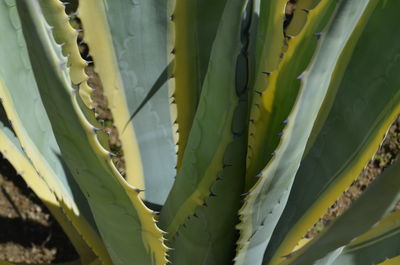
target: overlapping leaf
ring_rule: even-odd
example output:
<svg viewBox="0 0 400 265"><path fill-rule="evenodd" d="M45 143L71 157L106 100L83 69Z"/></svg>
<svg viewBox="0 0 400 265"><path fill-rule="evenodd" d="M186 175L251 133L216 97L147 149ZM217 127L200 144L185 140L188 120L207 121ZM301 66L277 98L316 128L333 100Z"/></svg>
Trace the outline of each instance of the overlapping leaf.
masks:
<svg viewBox="0 0 400 265"><path fill-rule="evenodd" d="M139 192L125 182L113 166L108 152L101 147L95 134L96 130L86 119L77 101L78 91L71 88L71 80L65 67L66 61L61 52L61 47L55 43L51 31L41 15L41 11L36 1L20 1L17 5L21 20L24 38L29 39L31 45L28 48L29 55L39 92L49 118L64 159L84 193L88 201L101 235L114 264L126 264L132 261L142 264L166 264L165 249L162 240L161 231L156 228L152 212L145 208L138 195Z"/></svg>
<svg viewBox="0 0 400 265"><path fill-rule="evenodd" d="M170 111L170 99L166 85L169 75L169 67L167 45L167 24L169 17L167 10L167 1L153 0L91 1L80 1L79 16L83 24L85 42L89 45L89 51L95 62L95 70L99 75L103 85L104 93L108 101L108 107L113 114L114 124L119 132L119 136L126 161L126 177L128 182L141 189L145 189L144 198L153 203L163 204L174 180L176 161L175 148ZM151 90L158 90L130 123L130 117Z"/></svg>
<svg viewBox="0 0 400 265"><path fill-rule="evenodd" d="M369 1L365 15L353 36L361 35L359 41L355 42L354 38L350 40L348 45L355 46L353 55L349 51L341 57L351 61L346 69L343 65L339 65L344 71L341 79L331 79L336 82L321 111L324 117L319 117L321 123L318 136L309 140L310 149L304 157L289 198L288 206L284 213L276 230L267 256L272 255L278 245L282 244L281 251L276 252L275 257L282 256L291 251L297 242L325 211L355 179L376 151L387 129L400 111L400 81L397 77L397 73L400 69L400 65L395 57L398 53L399 39L393 37L398 30L392 23L397 17L395 11L397 3L392 1L386 4ZM374 11L363 32L363 27L372 11Z"/></svg>

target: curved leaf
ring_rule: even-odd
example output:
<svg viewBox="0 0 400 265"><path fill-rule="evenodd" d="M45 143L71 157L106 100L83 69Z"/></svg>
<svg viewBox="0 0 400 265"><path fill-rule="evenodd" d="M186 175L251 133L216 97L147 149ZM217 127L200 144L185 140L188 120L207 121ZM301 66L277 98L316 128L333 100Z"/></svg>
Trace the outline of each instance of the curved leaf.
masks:
<svg viewBox="0 0 400 265"><path fill-rule="evenodd" d="M384 172L377 180L373 182L369 188L363 193L359 199L355 201L349 209L339 217L328 227L315 238L305 246L299 250L286 256L286 259L279 265L295 265L310 264L334 250L349 243L352 239L366 232L382 218L388 215L396 205L400 198L400 159L387 169ZM364 257L369 261L363 264L373 262L366 257ZM345 248L342 253L346 252ZM347 264L345 263L336 263L339 264Z"/></svg>
<svg viewBox="0 0 400 265"><path fill-rule="evenodd" d="M259 56L265 60L261 60L256 70L252 111L250 118L249 135L249 145L247 165L247 187L249 189L254 184L257 179L256 177L272 157L274 152L277 147L283 133L287 118L295 102L300 86L300 82L299 77L306 68L311 59L312 55L315 50L318 40L318 34L323 28L331 16L334 9L335 2L331 2L327 7L322 1L321 6L307 12L302 10L299 11L307 14L307 21L302 30L296 35L283 39L282 24L273 16L274 20L268 21L274 28L278 27L280 31L268 33L262 44L263 49L263 53ZM262 5L270 5L273 14L279 13L273 8L281 9L282 7L273 5L274 1L263 1ZM280 39L280 47L276 43L270 44L271 39ZM260 24L263 24L262 18L272 14L264 14L260 12L261 19ZM275 58L276 62L272 63L270 58ZM285 44L287 45L286 50L282 51ZM277 51L279 47L281 50Z"/></svg>
<svg viewBox="0 0 400 265"><path fill-rule="evenodd" d="M10 162L18 173L32 189L35 193L51 212L63 229L79 254L83 263L89 263L94 260L96 256L85 241L67 218L63 212L57 199L45 182L37 173L24 153L19 144L18 140L14 134L9 128L4 126L0 119L0 151L3 157ZM0 115L4 114L0 110ZM102 244L100 240L99 244Z"/></svg>
<svg viewBox="0 0 400 265"><path fill-rule="evenodd" d="M222 115L226 103L225 98L231 99L231 104L228 122L224 121L220 130L224 130L224 135L215 132L205 133L200 136L209 137L214 137L213 141L223 137L230 140L227 145L225 141L217 148L226 148L222 156L218 155L210 159L206 153L196 152L198 149L193 148L193 136L199 137L192 132L189 137L189 143L184 156L181 172L186 172L183 176L178 173L177 184L172 190L179 193L170 195L175 201L170 200L172 207L167 203L161 214L161 222L168 221L168 213L173 217L169 228L175 234L171 241L172 252L171 257L172 264L207 264L211 265L230 264L234 256L234 244L237 237L235 226L238 222L237 213L241 203L240 195L243 191L245 168L245 162L246 137L245 132L248 106L247 97L247 87L248 59L245 55L249 47L247 38L251 20L251 5L247 6L247 1L228 0L226 5L211 54L210 66L205 78L199 110L202 112L203 108L218 109L220 103L223 108L219 111ZM210 171L199 179L199 187L193 187L192 181L196 181L191 174L187 162L193 163L193 159L203 160L208 159L216 165L220 163L219 172ZM205 109L203 119L196 114L195 119L196 129L203 128L215 128L212 122L216 113ZM187 189L192 193L183 204L182 208L174 209L172 204L180 201L178 196L182 194L181 189ZM173 209L183 220L182 224L178 223L172 214L165 211ZM217 69L230 70L225 79L220 78L221 73ZM211 92L217 88L225 88L217 93ZM207 139L206 137L200 140L195 138L198 143ZM172 230L178 225L176 233ZM243 78L240 82L237 77ZM199 130L194 132L199 134Z"/></svg>
<svg viewBox="0 0 400 265"><path fill-rule="evenodd" d="M236 79L238 59L246 60L243 55L240 31L241 27L241 18L245 11L246 1L236 0L230 0L225 8L213 47L210 62L202 90L201 97L183 159L182 166L178 173L173 187L160 215L160 225L169 233L168 238L172 237L195 211L198 206L202 205L212 192L212 186L219 177L225 177L225 173L231 178L240 179L243 175L241 156L245 155L244 151L239 151L237 142L243 141L242 135L245 131L247 114L247 95L246 82L240 86Z"/></svg>
<svg viewBox="0 0 400 265"><path fill-rule="evenodd" d="M0 96L4 108L23 149L39 174L43 178L50 189L56 196L66 215L96 254L100 256L105 264L110 264L108 255L105 251L90 209L86 199L68 169L60 159L61 153L41 100L31 66L17 10L15 1L0 2L0 29L3 36L0 40Z"/></svg>
<svg viewBox="0 0 400 265"><path fill-rule="evenodd" d="M68 72L61 66L66 65L66 60L61 53L60 46L56 44L46 23L40 15L40 10L36 2L29 1L18 1L18 12L22 21L22 27L24 36L30 43L28 50L39 91L67 166L71 169L76 180L87 198L95 218L96 223L114 264L127 264L132 261L139 264L166 264L165 248L163 244L161 232L155 225L152 212L147 209L138 196L139 191L128 185L112 164L109 153L100 145L96 136L94 127L87 121L77 102L77 91L72 88Z"/></svg>
<svg viewBox="0 0 400 265"><path fill-rule="evenodd" d="M332 264L337 265L353 265L376 264L383 262L387 259L390 259L399 255L400 255L400 212L394 212L382 220L374 227L366 233L358 237L343 249L343 251Z"/></svg>
<svg viewBox="0 0 400 265"><path fill-rule="evenodd" d="M297 242L306 232L323 214L326 210L355 179L377 150L387 129L400 111L400 80L396 74L400 69L400 64L396 58L400 39L392 37L399 30L395 27L382 25L391 25L398 17L392 10L397 8L395 1L388 2L385 6L374 1L369 1L364 17L360 22L365 24L370 13L374 11L371 18L366 25L358 42L350 40L349 45L355 46L353 54L349 53L343 55L344 60L351 60L346 69L342 66L344 73L342 79L338 81L337 88L332 89L333 93L327 97L332 102L330 111L321 109L328 112L327 118L308 154L304 157L289 198L289 203L278 225L271 244L267 256L271 256L275 251L277 246L281 245L280 249L275 253L275 257L282 256L292 251ZM363 27L358 27L356 33L361 33Z"/></svg>
<svg viewBox="0 0 400 265"><path fill-rule="evenodd" d="M176 122L177 140L177 169L179 170L180 167L194 117L198 104L202 86L209 62L211 50L222 14L224 8L227 0L213 1L215 0L175 0L171 12L173 19L170 24L169 39L171 55L170 56L174 61L173 67L171 71L172 78L169 80L170 92L173 98L172 111L172 120Z"/></svg>
<svg viewBox="0 0 400 265"><path fill-rule="evenodd" d="M238 243L237 251L236 264L261 264L263 255L273 230L284 208L294 176L301 159L303 147L307 140L313 123L313 117L317 115L320 105L323 101L327 89L313 86L307 86L303 84L303 90L301 91L283 134L279 136L270 134L260 138L261 140L282 138L277 150L272 154L273 158L259 176L261 177L246 197L244 207L240 210L241 222L237 227L241 233ZM274 129L284 126L282 111L277 111L273 116L269 116L272 110L272 104L278 104L275 97L285 100L285 89L298 86L300 81L296 79L297 77L296 71L302 71L311 55L308 44L315 46L317 40L314 34L320 30L332 13L336 3L332 1L322 1L317 7L309 12L310 18L303 31L297 36L290 40L291 44L277 71L271 73L269 86L270 90L263 94L260 108L269 111L259 113L260 123L263 118L270 119ZM258 129L267 129L263 123ZM279 75L282 83L276 83ZM296 95L295 91L291 90L292 96ZM295 86L289 87L288 83ZM269 140L269 144L274 143Z"/></svg>
<svg viewBox="0 0 400 265"><path fill-rule="evenodd" d="M247 155L247 168L246 186L248 190L255 182L254 176L258 173L256 167L260 160L266 163L264 157L257 148L263 149L263 145L256 140L255 135L256 131L264 122L259 119L260 98L261 94L266 89L267 74L277 69L279 64L283 45L284 45L284 38L283 25L285 16L284 12L284 8L287 2L286 0L279 0L277 1L260 1L258 13L259 18L255 43L255 63L254 76L252 82L252 92L253 92L251 105L250 118L251 122L249 126L248 146ZM260 126L256 125L261 124Z"/></svg>
<svg viewBox="0 0 400 265"><path fill-rule="evenodd" d="M113 114L114 124L118 130L125 158L130 163L126 164L126 177L129 183L141 189L145 189L144 198L152 203L163 204L173 183L176 163L175 145L170 114L170 97L166 88L166 82L168 78L169 68L167 45L167 24L168 20L167 1L159 0L144 0L132 1L128 0L114 1L105 1L89 0L80 2L78 13L83 24L84 34L84 39L87 43L95 63L95 70L99 75L103 85L104 94L107 98L109 108ZM161 87L158 91L130 123L130 116L143 100L150 90Z"/></svg>

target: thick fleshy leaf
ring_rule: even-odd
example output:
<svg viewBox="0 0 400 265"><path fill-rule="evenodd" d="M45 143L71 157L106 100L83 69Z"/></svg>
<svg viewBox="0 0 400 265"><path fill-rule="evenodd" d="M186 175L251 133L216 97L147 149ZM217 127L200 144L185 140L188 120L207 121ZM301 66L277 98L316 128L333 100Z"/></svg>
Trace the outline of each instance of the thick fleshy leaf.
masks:
<svg viewBox="0 0 400 265"><path fill-rule="evenodd" d="M0 68L1 81L0 86L0 96L3 100L3 104L8 117L11 121L13 128L20 139L21 144L41 175L49 175L47 181L49 185L59 198L64 200L67 205L77 211L73 197L78 195L73 195L74 189L70 187L71 177L69 172L65 172L62 163L58 158L60 153L49 122L37 91L35 82L21 29L21 24L17 13L15 1L1 2L1 20L0 25L3 38L0 39L0 59L1 63ZM31 84L33 89L25 84ZM32 111L25 111L28 109Z"/></svg>
<svg viewBox="0 0 400 265"><path fill-rule="evenodd" d="M400 256L398 256L393 258L392 258L385 261L381 263L378 264L380 265L396 265L400 263Z"/></svg>
<svg viewBox="0 0 400 265"><path fill-rule="evenodd" d="M294 36L298 35L304 26L307 20L307 12L310 10L315 8L316 6L321 0L301 0L296 2L295 9L293 13L293 17L292 17L288 26L285 31L285 33L289 36Z"/></svg>
<svg viewBox="0 0 400 265"><path fill-rule="evenodd" d="M304 157L289 198L289 202L275 232L266 256L280 257L292 251L297 242L306 232L323 214L326 210L355 179L377 150L387 129L400 111L400 80L396 74L400 69L400 63L395 59L400 45L400 38L396 38L400 32L393 24L397 17L395 9L399 7L396 1L389 2L385 5L377 4L375 0L370 2L365 12L368 15L359 22L365 24L369 14L376 8L357 43L352 40L348 45L355 45L354 54L348 53L342 56L351 61L345 70L342 80L336 80L337 86L328 97L321 112L328 112L321 119L322 125L317 137L309 140L310 149ZM362 26L354 33L361 32ZM274 252L280 244L280 250Z"/></svg>
<svg viewBox="0 0 400 265"><path fill-rule="evenodd" d="M272 159L260 175L261 178L246 197L244 207L240 210L241 222L238 226L241 236L238 242L236 264L261 264L263 255L273 230L285 205L294 176L301 159L303 147L306 143L314 122L313 117L317 115L328 88L323 89L315 86L308 87L304 85L292 113L288 119L289 122L281 135L265 135L264 139L258 138L263 141L271 137L281 141L277 150L272 153ZM303 71L313 51L310 47L315 47L317 40L315 33L320 31L330 17L334 10L336 2L328 1L321 1L317 7L309 12L309 19L299 35L290 40L288 49L278 69L270 74L269 78L271 89L266 91L258 108L270 111L260 112L259 118L272 118L271 113L279 108L272 108L270 104L276 104L279 98L285 101L285 89L292 87L291 96L295 97L295 91L300 84L296 77ZM281 109L271 120L274 130L285 125L286 116L281 116L286 110ZM264 123L260 128L266 128ZM278 106L284 108L285 104ZM275 118L280 117L280 121Z"/></svg>
<svg viewBox="0 0 400 265"><path fill-rule="evenodd" d="M388 215L393 210L400 198L400 160L392 165L364 192L358 200L356 200L348 210L334 221L330 226L326 228L315 238L305 246L299 250L286 256L283 262L279 263L281 265L296 265L311 264L331 252L340 247L348 244L352 239L365 233L383 217ZM365 264L376 264L365 255ZM377 256L386 254L375 249ZM359 242L367 236L363 235L361 239L355 241ZM333 263L335 264L346 264L348 263ZM394 238L395 243L399 239ZM345 253L345 248L342 253Z"/></svg>
<svg viewBox="0 0 400 265"><path fill-rule="evenodd" d="M26 48L26 44L23 35L15 1L2 1L0 5L0 29L2 33L0 40L0 97L8 117L24 151L36 170L44 179L49 188L55 194L68 218L93 250L107 265L108 256L102 243L90 209L86 199L68 169L61 158L61 152L54 136L53 131L40 97Z"/></svg>
<svg viewBox="0 0 400 265"><path fill-rule="evenodd" d="M239 82L236 77L244 77L247 73L247 68L241 64L247 61L241 40L241 19L245 11L246 1L236 0L230 0L225 8L213 47L209 66L201 93L201 99L195 117L183 159L182 166L178 173L172 190L161 212L160 219L160 225L168 232L168 236L172 237L186 221L188 217L193 216L197 207L202 205L208 197L214 193L212 186L220 178L234 178L240 181L244 174L243 166L245 151L241 149L240 143L245 139L241 136L245 133L247 113L247 83L245 78ZM232 188L232 196L239 196L237 188ZM231 206L227 206L230 212L235 206L235 197ZM245 71L237 70L243 67Z"/></svg>
<svg viewBox="0 0 400 265"><path fill-rule="evenodd" d="M324 28L334 9L334 2L323 8L319 7L309 11L299 10L295 12L307 13L307 22L298 34L283 39L283 15L274 10L281 10L286 1L277 6L278 1L261 1L259 37L258 45L262 47L261 54L256 54L259 61L255 74L253 104L251 112L249 130L249 143L247 165L247 190L257 181L256 177L272 157L281 139L287 118L295 102L300 86L300 79L298 78L307 66L316 47L318 40L318 33ZM261 25L269 25L263 34ZM264 39L260 39L264 35Z"/></svg>
<svg viewBox="0 0 400 265"><path fill-rule="evenodd" d="M162 211L161 223L171 221L169 229L175 234L174 228L178 226L176 233L172 239L171 246L174 249L171 254L171 260L173 264L207 264L211 265L230 264L234 257L235 241L238 236L234 226L238 223L237 212L240 207L245 174L246 126L248 105L247 100L248 62L247 54L249 41L247 37L251 21L251 6L246 9L247 1L228 0L224 11L211 54L209 66L202 91L199 111L203 111L204 115L200 117L197 112L194 120L196 125L190 135L181 170L178 175L175 185L169 198ZM213 153L207 153L201 148L195 148L196 144L207 141L206 137L210 137L213 141L223 138L222 143L214 148L225 149L222 153L210 158ZM197 168L198 172L208 169L209 171L195 180L191 174L191 169L195 167L195 160L201 161L205 168ZM215 114L212 109L229 119L223 121L221 125L214 124ZM174 204L182 199L178 197L183 195L186 200L176 209ZM218 130L208 132L199 128L215 128L220 125ZM183 219L183 223L174 218L174 211ZM221 78L220 68L225 72L225 77ZM186 189L190 192L185 194L180 191ZM232 105L224 111L228 103ZM213 166L217 171L209 170ZM211 165L205 162L211 161ZM180 175L182 171L186 175Z"/></svg>
<svg viewBox="0 0 400 265"><path fill-rule="evenodd" d="M215 0L174 0L171 8L172 20L169 24L169 46L170 56L174 62L171 71L173 78L169 79L170 93L173 98L172 111L172 120L176 123L178 155L177 168L179 170L196 110L198 105L200 95L203 82L207 69L210 57L211 49L218 27L221 16L227 0L213 1Z"/></svg>
<svg viewBox="0 0 400 265"><path fill-rule="evenodd" d="M383 262L387 259L390 259L400 255L400 212L394 212L382 220L374 227L366 233L357 238L344 248L342 252L335 260L332 264L335 265L353 265L376 264ZM400 176L399 172L398 176Z"/></svg>
<svg viewBox="0 0 400 265"><path fill-rule="evenodd" d="M326 32L322 34L322 41L310 67L301 77L303 83L301 92L294 109L289 117L289 122L280 145L275 153L275 156L263 172L262 178L250 192L244 207L241 211L243 222L240 227L243 235L240 242L251 251L246 253L252 264L256 264L254 259L265 250L272 232L287 202L290 188L304 152L306 143L321 106L326 97L336 84L328 80L339 80L343 70L348 61L348 57L342 57L341 54L351 52L358 35L351 35L355 27L359 28L358 22L364 10L363 6L369 2L340 2L341 6ZM321 1L316 10L325 2ZM351 37L352 43L346 45ZM246 243L246 238L251 241Z"/></svg>
<svg viewBox="0 0 400 265"><path fill-rule="evenodd" d="M66 164L70 169L88 201L101 235L114 264L128 264L132 262L140 264L166 264L165 248L163 244L161 232L155 225L152 212L145 207L139 197L139 191L128 185L113 165L108 152L102 148L96 136L96 130L86 119L76 100L80 93L71 87L71 80L65 67L67 63L61 52L61 47L55 43L51 31L41 15L41 11L36 1L19 1L17 5L21 20L24 37L30 44L28 50L39 91Z"/></svg>
<svg viewBox="0 0 400 265"><path fill-rule="evenodd" d="M259 4L257 30L257 34L255 42L255 67L252 81L251 82L253 92L250 116L251 121L249 128L247 159L247 175L246 186L251 187L255 180L254 176L258 173L256 169L261 160L265 164L267 161L261 153L259 149L265 150L264 146L258 142L254 135L257 128L265 124L264 120L259 120L260 97L262 92L265 90L267 81L267 74L277 69L280 61L282 49L284 44L284 38L283 25L285 16L284 12L284 8L286 4L287 0L269 1L263 1L261 0Z"/></svg>
<svg viewBox="0 0 400 265"><path fill-rule="evenodd" d="M92 90L87 83L88 77L84 70L88 63L81 57L78 44L77 45L78 37L78 32L73 28L69 22L70 18L66 15L66 8L64 4L58 0L39 0L40 5L44 15L48 23L53 29L53 36L58 44L62 45L63 54L67 57L70 76L73 84L80 84L80 90L79 90L81 97L89 109L92 108L92 100L90 96Z"/></svg>
<svg viewBox="0 0 400 265"><path fill-rule="evenodd" d="M5 111L4 113L0 105L0 152L4 158L8 160L12 164L16 171L25 181L38 197L46 206L57 221L59 223L79 254L80 258L83 263L89 263L97 258L96 256L80 234L78 230L75 229L72 223L68 220L63 211L60 204L55 196L43 179L39 176L29 160L24 153L13 131L9 127L5 126L4 118L6 118Z"/></svg>
<svg viewBox="0 0 400 265"><path fill-rule="evenodd" d="M169 16L167 10L167 1L161 0L144 0L132 1L128 0L114 1L106 1L89 0L81 1L78 12L83 25L85 41L88 45L95 64L95 70L99 75L103 85L104 94L108 101L108 107L113 114L114 124L118 130L126 162L126 177L129 183L141 189L145 189L144 198L153 203L163 204L172 185L175 176L176 156L175 144L170 113L170 98L166 85L170 71L167 38L167 27ZM130 123L130 116L145 98L149 91L156 88L160 88L158 92L151 98Z"/></svg>

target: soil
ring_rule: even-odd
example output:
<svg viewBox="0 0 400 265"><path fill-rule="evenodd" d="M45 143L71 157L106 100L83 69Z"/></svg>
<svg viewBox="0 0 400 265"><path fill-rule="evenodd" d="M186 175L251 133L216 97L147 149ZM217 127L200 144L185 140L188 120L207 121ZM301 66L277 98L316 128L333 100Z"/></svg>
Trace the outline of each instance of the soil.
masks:
<svg viewBox="0 0 400 265"><path fill-rule="evenodd" d="M0 226L1 230L0 237L0 260L6 260L12 262L46 263L71 261L78 258L78 255L61 228L43 204L15 171L8 161L4 159L0 155Z"/></svg>
<svg viewBox="0 0 400 265"><path fill-rule="evenodd" d="M106 97L103 94L103 90L101 82L95 71L94 71L94 65L90 65L86 68L86 72L89 78L88 83L90 87L95 88L92 94L93 106L98 118L104 125L103 130L109 135L109 139L110 151L116 155L112 159L116 167L123 177L125 177L125 162L121 145L121 141L120 141L118 136L118 132L115 126L113 126L113 118L111 112L107 107L108 105Z"/></svg>

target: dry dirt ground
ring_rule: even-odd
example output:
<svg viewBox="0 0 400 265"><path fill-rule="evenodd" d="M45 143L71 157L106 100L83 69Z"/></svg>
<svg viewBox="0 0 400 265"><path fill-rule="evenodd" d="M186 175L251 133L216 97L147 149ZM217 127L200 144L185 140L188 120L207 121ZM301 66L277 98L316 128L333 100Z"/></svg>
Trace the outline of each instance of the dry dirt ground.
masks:
<svg viewBox="0 0 400 265"><path fill-rule="evenodd" d="M0 156L0 260L7 260L13 262L46 263L55 262L59 262L76 259L78 256L68 239L58 224L43 204L26 184L22 178L18 176L10 164Z"/></svg>

